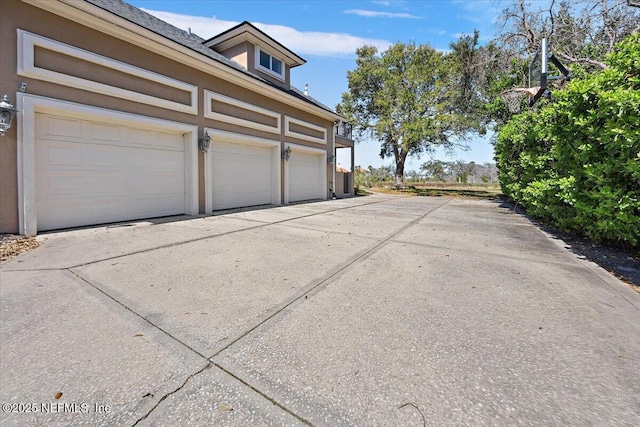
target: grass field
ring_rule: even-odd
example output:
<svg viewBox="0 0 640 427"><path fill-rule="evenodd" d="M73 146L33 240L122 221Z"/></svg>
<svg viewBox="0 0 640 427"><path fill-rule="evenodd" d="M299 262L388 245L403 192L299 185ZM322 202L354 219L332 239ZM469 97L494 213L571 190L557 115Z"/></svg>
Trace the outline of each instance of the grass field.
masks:
<svg viewBox="0 0 640 427"><path fill-rule="evenodd" d="M489 184L470 184L446 182L426 182L424 183L405 183L406 187L401 189L396 189L393 183L387 183L376 186L369 189L373 192L392 194L400 194L422 196L435 196L464 197L491 199L499 198L503 195L500 188L497 183Z"/></svg>

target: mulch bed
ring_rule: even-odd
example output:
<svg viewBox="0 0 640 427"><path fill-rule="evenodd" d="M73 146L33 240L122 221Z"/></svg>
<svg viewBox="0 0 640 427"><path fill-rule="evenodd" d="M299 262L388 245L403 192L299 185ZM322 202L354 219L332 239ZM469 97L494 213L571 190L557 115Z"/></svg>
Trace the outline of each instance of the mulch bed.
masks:
<svg viewBox="0 0 640 427"><path fill-rule="evenodd" d="M0 262L4 262L17 256L24 252L37 247L39 244L34 237L29 237L10 234L0 234Z"/></svg>

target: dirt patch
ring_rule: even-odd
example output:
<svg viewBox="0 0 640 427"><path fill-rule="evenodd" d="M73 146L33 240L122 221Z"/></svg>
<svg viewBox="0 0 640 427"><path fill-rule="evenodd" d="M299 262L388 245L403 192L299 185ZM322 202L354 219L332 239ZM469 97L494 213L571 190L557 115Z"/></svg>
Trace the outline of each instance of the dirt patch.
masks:
<svg viewBox="0 0 640 427"><path fill-rule="evenodd" d="M30 237L8 234L0 234L0 262L3 262L13 258L27 251L35 248L39 246L39 244L34 237Z"/></svg>

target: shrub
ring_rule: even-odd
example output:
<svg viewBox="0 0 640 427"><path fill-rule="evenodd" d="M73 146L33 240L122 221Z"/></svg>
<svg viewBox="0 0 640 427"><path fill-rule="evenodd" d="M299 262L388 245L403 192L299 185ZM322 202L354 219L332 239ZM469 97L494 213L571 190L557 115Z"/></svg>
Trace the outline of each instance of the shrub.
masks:
<svg viewBox="0 0 640 427"><path fill-rule="evenodd" d="M496 155L502 189L505 194L522 205L532 214L564 230L579 232L596 241L616 241L635 246L640 245L640 34L636 33L618 45L616 51L605 59L609 67L602 72L571 81L565 89L554 92L554 101L543 105L536 111L527 111L514 117L501 129L496 142Z"/></svg>

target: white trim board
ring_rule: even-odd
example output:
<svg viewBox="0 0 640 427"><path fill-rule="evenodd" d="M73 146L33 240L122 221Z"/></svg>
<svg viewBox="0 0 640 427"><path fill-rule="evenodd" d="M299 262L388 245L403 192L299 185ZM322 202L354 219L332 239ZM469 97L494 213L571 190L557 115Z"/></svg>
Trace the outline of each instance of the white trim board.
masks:
<svg viewBox="0 0 640 427"><path fill-rule="evenodd" d="M281 134L281 114L272 110L260 107L217 93L205 89L204 94L205 103L204 110L204 117L219 121L253 129L277 134ZM275 127L252 121L220 113L213 112L211 105L212 101L226 104L250 111L269 117L276 119L277 123Z"/></svg>
<svg viewBox="0 0 640 427"><path fill-rule="evenodd" d="M272 162L274 172L274 182L271 184L274 191L272 195L272 204L277 205L281 205L281 197L280 182L281 170L280 141L252 136L205 127L204 130L208 133L212 140L259 146L268 147L273 149ZM205 213L209 213L213 212L213 176L211 152L209 150L204 156L205 192Z"/></svg>
<svg viewBox="0 0 640 427"><path fill-rule="evenodd" d="M285 115L285 136L325 145L327 144L327 129L321 126L301 120L290 117ZM324 137L320 138L304 134L290 130L290 124L296 124L303 127L316 131L321 132Z"/></svg>
<svg viewBox="0 0 640 427"><path fill-rule="evenodd" d="M168 109L198 115L198 87L187 83L115 60L41 36L22 30L18 29L18 52L17 75L55 83L92 92ZM189 104L185 104L105 84L41 68L35 65L35 46L65 55L162 85L183 91L189 94L190 98Z"/></svg>
<svg viewBox="0 0 640 427"><path fill-rule="evenodd" d="M140 126L148 128L182 133L185 145L185 215L198 215L198 163L197 159L198 131L197 126L148 117L39 96L17 92L16 97L18 110L17 149L18 188L19 210L19 233L25 235L37 235L35 149L35 127L36 113L43 113L62 114L77 118Z"/></svg>

